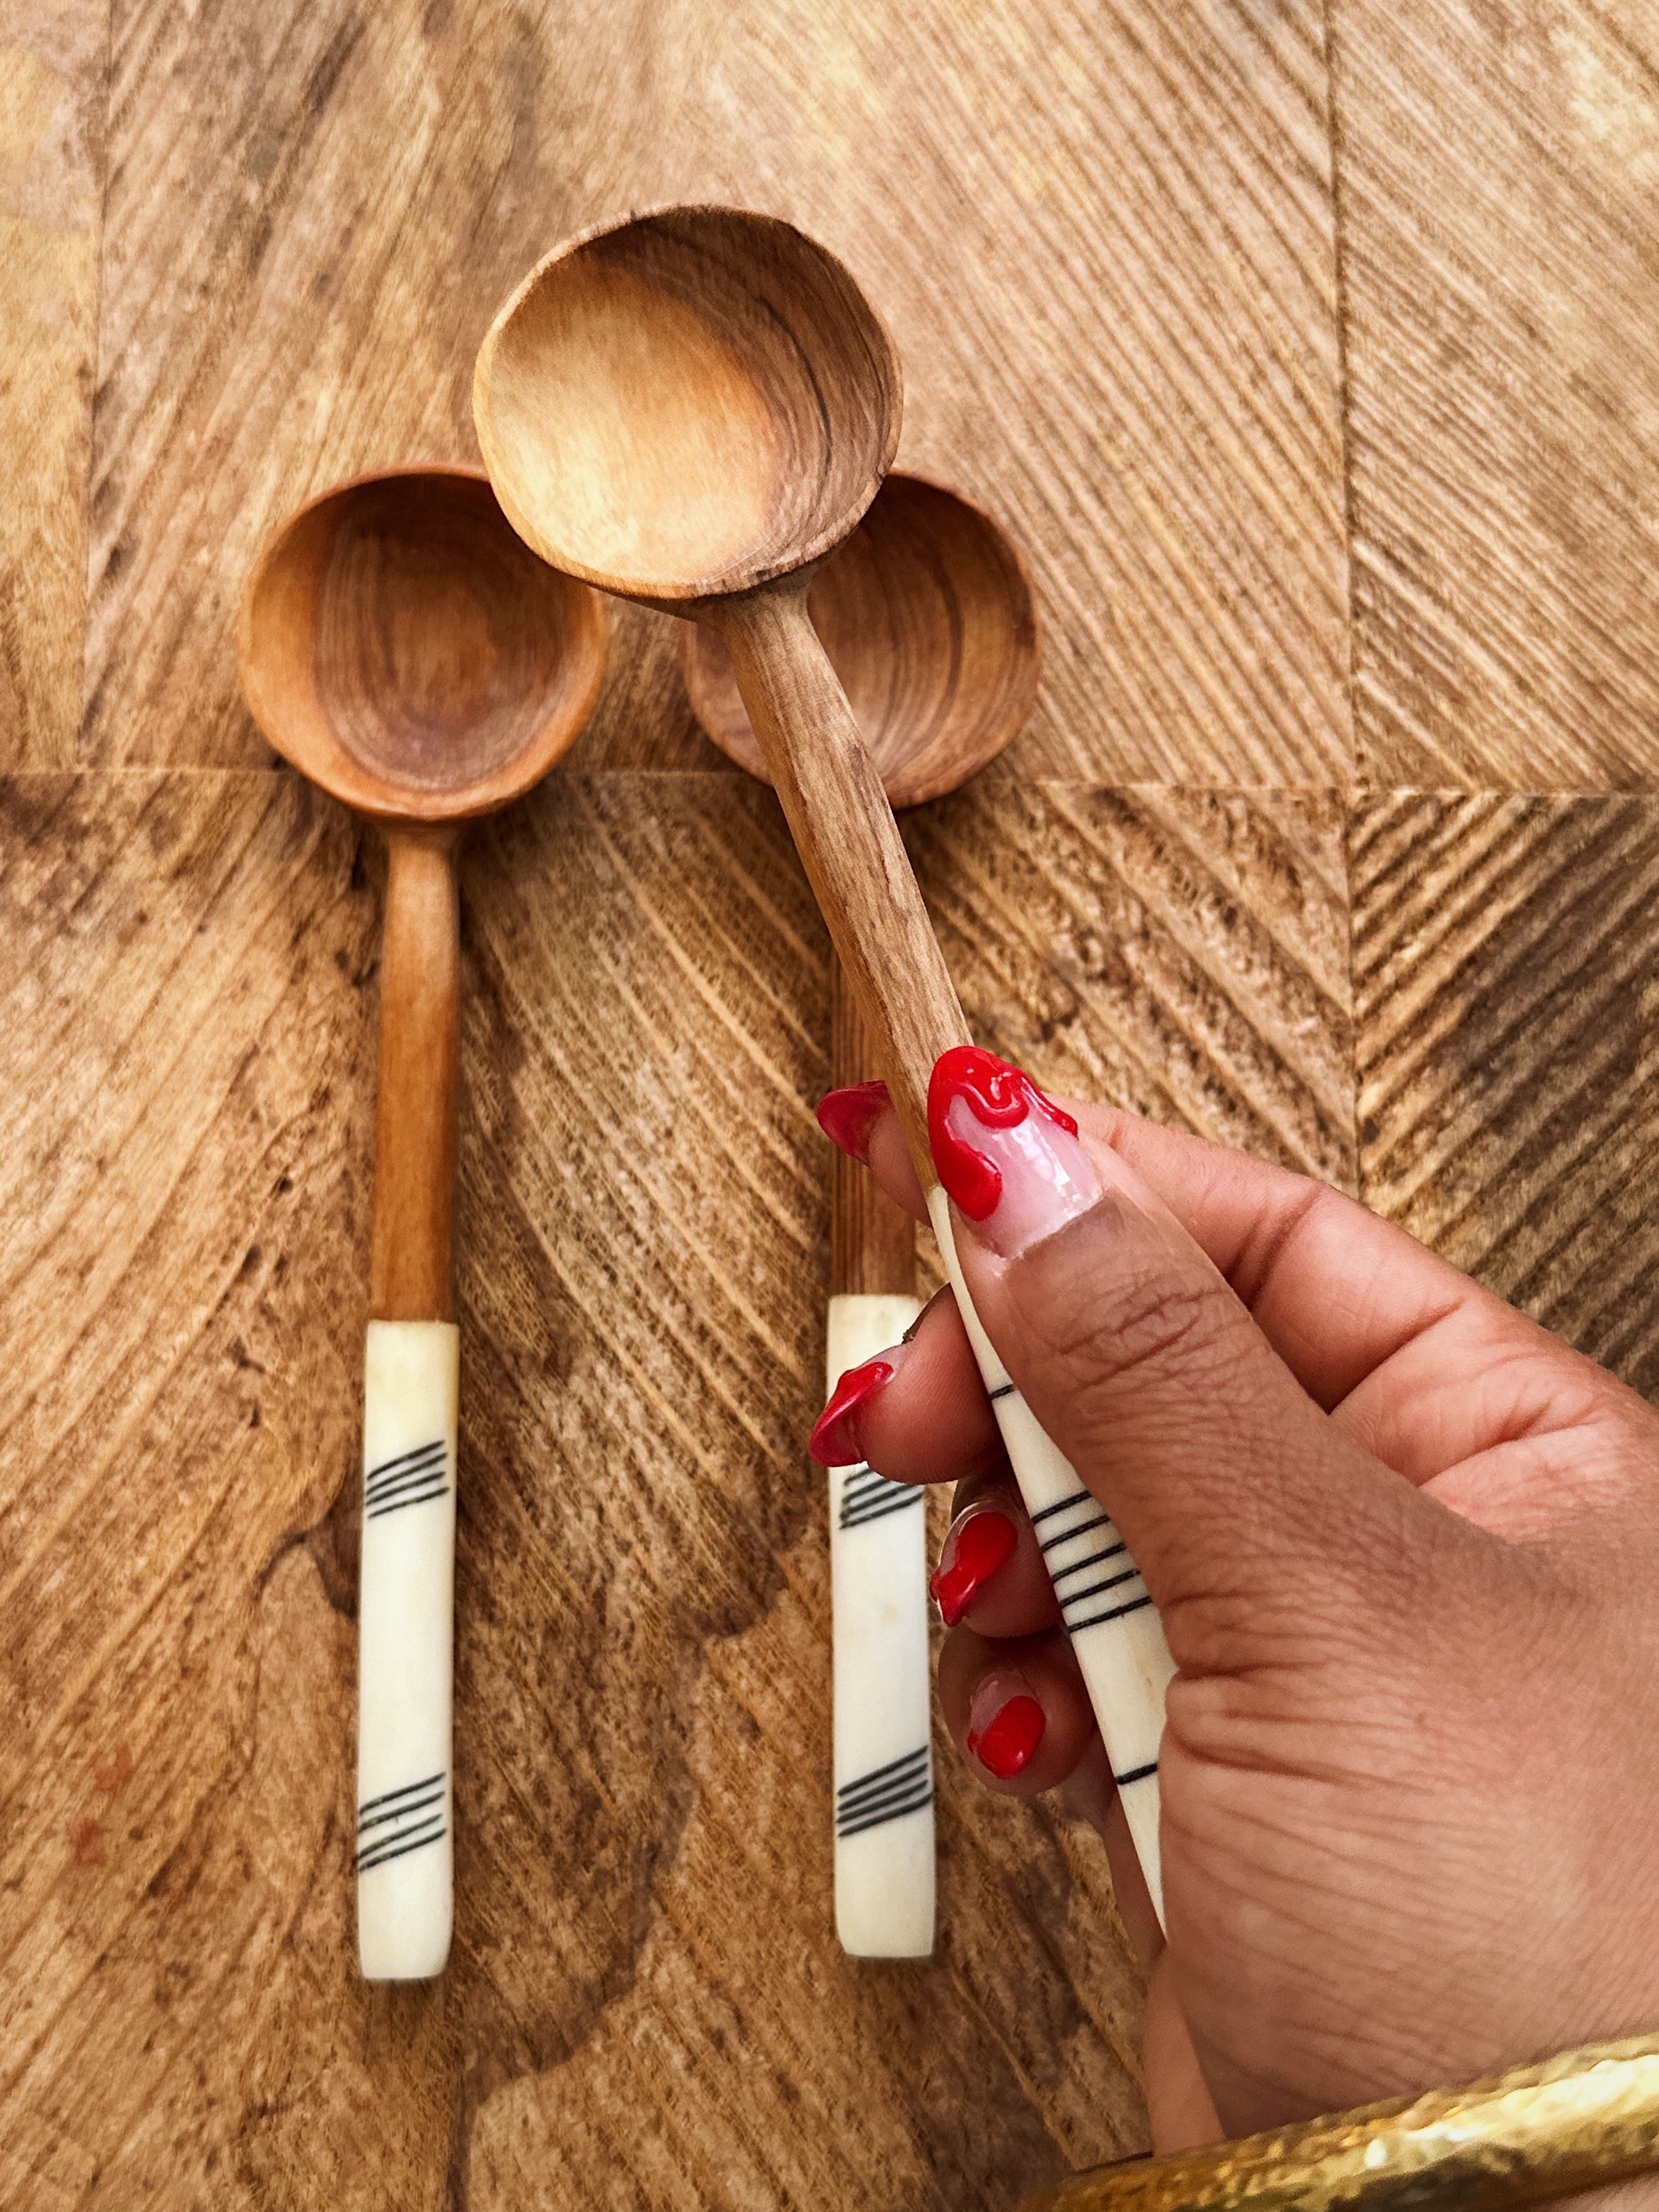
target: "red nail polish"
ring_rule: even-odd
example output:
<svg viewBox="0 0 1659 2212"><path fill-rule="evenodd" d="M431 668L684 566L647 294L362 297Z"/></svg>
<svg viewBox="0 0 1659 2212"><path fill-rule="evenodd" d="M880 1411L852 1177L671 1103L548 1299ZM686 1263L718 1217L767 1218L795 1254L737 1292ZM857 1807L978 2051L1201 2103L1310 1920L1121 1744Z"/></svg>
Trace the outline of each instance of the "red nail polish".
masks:
<svg viewBox="0 0 1659 2212"><path fill-rule="evenodd" d="M809 1453L817 1463L827 1468L852 1465L862 1458L854 1433L853 1417L862 1405L890 1380L895 1370L891 1362L878 1358L844 1372L815 1425L809 1441Z"/></svg>
<svg viewBox="0 0 1659 2212"><path fill-rule="evenodd" d="M822 1129L842 1151L858 1162L867 1164L869 1139L875 1123L891 1103L886 1082L878 1079L830 1091L817 1107L817 1117Z"/></svg>
<svg viewBox="0 0 1659 2212"><path fill-rule="evenodd" d="M946 1193L963 1213L975 1222L984 1221L995 1211L1003 1194L1003 1174L994 1160L970 1145L951 1125L951 1108L958 1098L965 1102L975 1120L988 1129L1010 1129L1022 1124L1034 1109L1075 1139L1079 1133L1076 1121L1044 1096L1024 1073L982 1048L963 1045L946 1051L935 1064L929 1085L928 1119L931 1150Z"/></svg>
<svg viewBox="0 0 1659 2212"><path fill-rule="evenodd" d="M1015 1525L1000 1511L988 1509L971 1513L948 1534L940 1564L930 1580L930 1588L947 1626L956 1626L982 1586L1013 1553L1018 1540Z"/></svg>
<svg viewBox="0 0 1659 2212"><path fill-rule="evenodd" d="M1046 1729L1046 1718L1041 1704L1029 1694L1019 1694L1005 1702L983 1728L969 1731L967 1740L969 1751L997 1779L1011 1780L1024 1770L1037 1750Z"/></svg>

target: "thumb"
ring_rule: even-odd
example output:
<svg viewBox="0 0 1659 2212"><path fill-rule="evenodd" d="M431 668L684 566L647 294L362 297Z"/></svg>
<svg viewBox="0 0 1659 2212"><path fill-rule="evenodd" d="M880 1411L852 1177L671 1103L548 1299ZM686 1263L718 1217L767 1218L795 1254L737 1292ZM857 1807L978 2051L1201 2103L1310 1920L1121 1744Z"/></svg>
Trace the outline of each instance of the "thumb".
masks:
<svg viewBox="0 0 1659 2212"><path fill-rule="evenodd" d="M1209 1673L1255 1664L1288 1633L1303 1656L1322 1619L1352 1644L1356 1599L1371 1620L1388 1593L1422 1586L1410 1564L1462 1523L1345 1435L1300 1387L1212 1262L1158 1197L1109 1147L1085 1147L1074 1121L1018 1070L975 1047L944 1054L930 1085L929 1127L933 1160L951 1206L959 1263L980 1322L1036 1418L1109 1512L1162 1613L1177 1665Z"/></svg>

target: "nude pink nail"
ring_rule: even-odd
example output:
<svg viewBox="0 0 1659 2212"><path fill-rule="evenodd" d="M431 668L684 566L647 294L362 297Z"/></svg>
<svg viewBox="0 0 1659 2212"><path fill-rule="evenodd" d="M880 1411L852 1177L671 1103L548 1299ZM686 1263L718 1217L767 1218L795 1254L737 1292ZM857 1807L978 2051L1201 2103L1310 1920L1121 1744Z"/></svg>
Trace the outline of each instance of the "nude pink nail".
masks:
<svg viewBox="0 0 1659 2212"><path fill-rule="evenodd" d="M929 1142L945 1190L986 1244L1005 1257L1013 1257L1094 1205L1101 1188L1072 1117L1044 1096L1024 1073L978 1047L957 1047L941 1055L932 1073L928 1099Z"/></svg>

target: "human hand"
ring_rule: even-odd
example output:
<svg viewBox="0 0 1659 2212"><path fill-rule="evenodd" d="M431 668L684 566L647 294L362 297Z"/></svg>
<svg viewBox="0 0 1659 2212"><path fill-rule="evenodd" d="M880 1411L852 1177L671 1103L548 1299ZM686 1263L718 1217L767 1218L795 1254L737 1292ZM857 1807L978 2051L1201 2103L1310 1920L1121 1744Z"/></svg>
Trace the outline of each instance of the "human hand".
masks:
<svg viewBox="0 0 1659 2212"><path fill-rule="evenodd" d="M994 1079L1027 1110L987 1127L971 1103L1001 1063L976 1053L966 1088L934 1075L933 1154L953 1204L959 1260L981 1321L1034 1413L1113 1517L1159 1607L1175 1660L1160 1772L1167 1945L1151 1911L1054 1594L952 1299L942 1293L869 1388L847 1377L812 1442L825 1463L865 1460L893 1480L959 1485L935 1588L949 1623L939 1691L953 1739L989 1786L1018 1796L1066 1784L1100 1820L1124 1917L1151 1960L1146 2075L1155 2147L1168 2150L1487 2072L1572 2045L1659 2027L1659 1413L1613 1377L1399 1231L1328 1187L1110 1109L1065 1101L1058 1121L1012 1070ZM872 1085L824 1101L823 1125L919 1218L926 1211L894 1113Z"/></svg>

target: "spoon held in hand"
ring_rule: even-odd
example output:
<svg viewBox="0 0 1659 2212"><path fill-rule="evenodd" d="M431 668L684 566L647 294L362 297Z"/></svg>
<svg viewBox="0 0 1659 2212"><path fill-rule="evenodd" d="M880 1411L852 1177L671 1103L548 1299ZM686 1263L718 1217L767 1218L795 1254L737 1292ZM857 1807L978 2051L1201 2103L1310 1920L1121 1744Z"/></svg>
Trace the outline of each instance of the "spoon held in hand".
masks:
<svg viewBox="0 0 1659 2212"><path fill-rule="evenodd" d="M1091 1568L1097 1540L1124 1562L1114 1530L1025 1407L977 1322L956 1260L951 1212L932 1161L926 1112L930 1077L939 1055L969 1038L870 751L811 625L806 599L817 565L851 531L872 499L896 447L901 376L887 334L842 264L785 222L736 210L690 206L637 216L559 248L526 276L491 325L474 368L474 414L486 465L506 514L545 561L605 590L696 619L719 631L800 856L886 1074L979 1363L1029 1509L1080 1534L1064 1547L1067 1567ZM1080 1626L1073 1638L1153 1899L1159 1898L1156 1774L1170 1655L1145 1595Z"/></svg>

